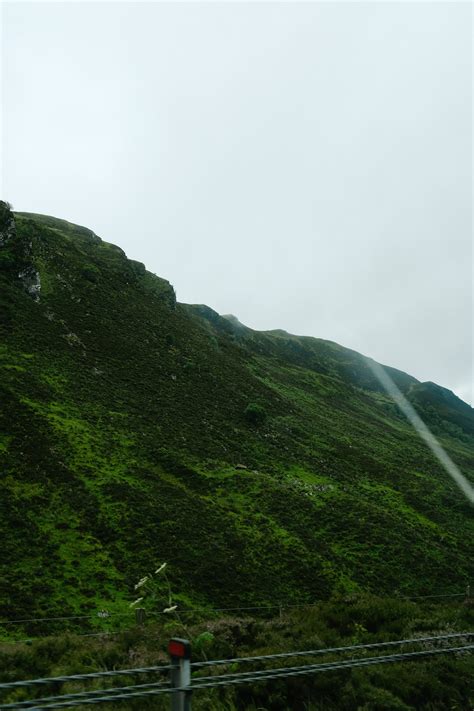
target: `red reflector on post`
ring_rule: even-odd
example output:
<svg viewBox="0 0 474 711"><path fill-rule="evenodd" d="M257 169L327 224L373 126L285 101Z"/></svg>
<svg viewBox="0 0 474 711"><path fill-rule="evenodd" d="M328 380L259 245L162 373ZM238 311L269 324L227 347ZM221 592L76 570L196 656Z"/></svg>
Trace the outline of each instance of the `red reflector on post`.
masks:
<svg viewBox="0 0 474 711"><path fill-rule="evenodd" d="M169 642L168 649L170 656L174 656L184 658L185 652L184 645L181 643L173 640Z"/></svg>
<svg viewBox="0 0 474 711"><path fill-rule="evenodd" d="M185 659L189 659L191 654L191 645L187 640L176 638L171 639L168 645L168 651L170 656Z"/></svg>

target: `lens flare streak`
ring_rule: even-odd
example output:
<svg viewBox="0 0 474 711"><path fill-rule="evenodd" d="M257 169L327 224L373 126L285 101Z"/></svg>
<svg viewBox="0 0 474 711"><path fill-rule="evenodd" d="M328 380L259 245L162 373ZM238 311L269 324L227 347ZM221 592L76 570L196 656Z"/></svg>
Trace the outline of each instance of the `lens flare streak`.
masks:
<svg viewBox="0 0 474 711"><path fill-rule="evenodd" d="M427 445L441 465L470 502L474 506L474 488L452 460L439 442L418 414L415 409L400 390L386 371L381 365L370 359L366 359L367 365L388 394L392 397L400 409L404 414L422 439Z"/></svg>

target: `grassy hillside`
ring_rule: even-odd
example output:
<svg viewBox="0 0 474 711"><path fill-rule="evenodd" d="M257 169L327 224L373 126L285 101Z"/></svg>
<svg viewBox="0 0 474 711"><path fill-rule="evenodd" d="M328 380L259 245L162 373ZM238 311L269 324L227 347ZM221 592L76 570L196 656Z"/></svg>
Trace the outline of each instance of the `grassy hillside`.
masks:
<svg viewBox="0 0 474 711"><path fill-rule="evenodd" d="M0 448L2 492L0 510L2 568L0 610L4 618L82 612L103 607L120 611L133 597L133 583L164 560L181 608L191 605L227 606L284 601L298 603L329 597L335 591L369 590L381 594L421 594L458 592L473 577L473 510L381 389L363 356L328 341L296 337L282 331L258 333L205 307L178 304L172 286L85 228L42 215L11 213L3 202L0 211L0 327L1 403ZM474 478L474 414L471 408L444 389L389 368L393 378L428 422L467 477Z"/></svg>

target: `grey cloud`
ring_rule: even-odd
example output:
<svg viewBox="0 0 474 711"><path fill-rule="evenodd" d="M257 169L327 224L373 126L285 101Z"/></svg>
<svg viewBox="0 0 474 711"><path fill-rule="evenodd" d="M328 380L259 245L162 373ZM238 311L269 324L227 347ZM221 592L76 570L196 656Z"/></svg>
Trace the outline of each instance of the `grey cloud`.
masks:
<svg viewBox="0 0 474 711"><path fill-rule="evenodd" d="M222 313L233 313L252 328L276 328L331 339L427 380L435 381L472 400L472 132L471 7L469 3L142 3L4 4L3 193L19 209L49 213L87 225L175 284L180 301L206 303Z"/></svg>

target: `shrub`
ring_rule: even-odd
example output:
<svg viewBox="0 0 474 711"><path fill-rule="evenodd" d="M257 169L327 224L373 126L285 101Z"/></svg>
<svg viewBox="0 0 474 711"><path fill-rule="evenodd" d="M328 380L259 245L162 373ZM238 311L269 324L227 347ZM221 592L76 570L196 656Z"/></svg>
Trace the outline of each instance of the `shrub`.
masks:
<svg viewBox="0 0 474 711"><path fill-rule="evenodd" d="M254 403L249 403L246 408L244 414L246 419L250 424L255 425L259 425L265 422L267 415L265 408L258 404Z"/></svg>
<svg viewBox="0 0 474 711"><path fill-rule="evenodd" d="M82 268L81 273L84 278L89 281L93 283L98 283L100 276L100 271L93 265L87 265Z"/></svg>

